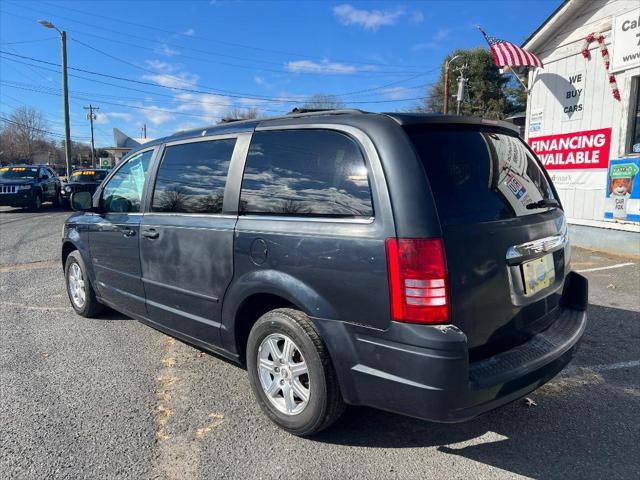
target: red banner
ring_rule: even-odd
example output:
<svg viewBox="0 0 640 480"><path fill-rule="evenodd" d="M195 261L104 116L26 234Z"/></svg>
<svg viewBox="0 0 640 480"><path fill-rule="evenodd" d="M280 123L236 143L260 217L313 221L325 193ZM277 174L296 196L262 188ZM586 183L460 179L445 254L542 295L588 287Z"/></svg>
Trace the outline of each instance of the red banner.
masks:
<svg viewBox="0 0 640 480"><path fill-rule="evenodd" d="M547 169L608 169L611 137L611 128L594 130L564 134L534 137L528 140L531 147L539 157Z"/></svg>

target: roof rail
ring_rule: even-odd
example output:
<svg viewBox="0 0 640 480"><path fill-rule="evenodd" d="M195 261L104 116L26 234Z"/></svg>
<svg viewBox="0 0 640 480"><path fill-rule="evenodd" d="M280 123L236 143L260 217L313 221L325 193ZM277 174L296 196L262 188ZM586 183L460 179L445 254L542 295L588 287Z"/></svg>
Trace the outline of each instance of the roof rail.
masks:
<svg viewBox="0 0 640 480"><path fill-rule="evenodd" d="M300 108L296 107L286 114L288 115L303 114L321 113L334 114L349 114L358 113L358 114L367 113L362 110L358 109L336 108L329 108L325 109L319 108Z"/></svg>
<svg viewBox="0 0 640 480"><path fill-rule="evenodd" d="M223 118L217 123L220 124L224 124L242 121L247 119L240 118L236 118L226 117L224 118Z"/></svg>

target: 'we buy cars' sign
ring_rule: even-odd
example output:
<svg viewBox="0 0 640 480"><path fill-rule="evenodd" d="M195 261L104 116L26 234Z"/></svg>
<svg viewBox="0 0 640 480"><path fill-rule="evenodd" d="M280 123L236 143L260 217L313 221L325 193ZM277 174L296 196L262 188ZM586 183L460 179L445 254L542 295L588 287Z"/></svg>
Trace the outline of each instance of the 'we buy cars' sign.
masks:
<svg viewBox="0 0 640 480"><path fill-rule="evenodd" d="M531 147L548 170L559 169L607 169L609 160L611 133L611 128L601 129L563 134L533 137L528 140Z"/></svg>

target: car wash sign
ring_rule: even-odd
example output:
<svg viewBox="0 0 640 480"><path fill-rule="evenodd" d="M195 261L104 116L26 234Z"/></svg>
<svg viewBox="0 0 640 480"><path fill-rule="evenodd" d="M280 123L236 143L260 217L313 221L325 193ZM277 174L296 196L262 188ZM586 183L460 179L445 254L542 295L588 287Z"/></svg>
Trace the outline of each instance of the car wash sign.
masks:
<svg viewBox="0 0 640 480"><path fill-rule="evenodd" d="M608 165L611 136L611 128L586 131L555 135L542 136L529 138L529 144L539 157L548 170L557 169L607 169Z"/></svg>

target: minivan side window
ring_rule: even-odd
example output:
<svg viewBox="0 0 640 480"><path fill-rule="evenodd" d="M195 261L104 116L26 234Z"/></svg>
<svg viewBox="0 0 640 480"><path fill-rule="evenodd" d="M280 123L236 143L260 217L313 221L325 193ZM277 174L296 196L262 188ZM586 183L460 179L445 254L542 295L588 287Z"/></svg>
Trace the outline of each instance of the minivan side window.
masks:
<svg viewBox="0 0 640 480"><path fill-rule="evenodd" d="M116 213L135 213L140 211L140 208L146 173L153 150L148 150L132 157L109 179L102 192L100 204L101 204L101 211L107 213L111 212Z"/></svg>
<svg viewBox="0 0 640 480"><path fill-rule="evenodd" d="M331 130L301 129L297 130L263 131L254 133L246 161L242 183L239 209L241 214L334 217L373 217L372 197L365 160L357 143L347 135Z"/></svg>
<svg viewBox="0 0 640 480"><path fill-rule="evenodd" d="M186 143L167 147L157 174L152 203L152 211L158 212L200 213L213 214L222 212L223 199L226 179L236 139L222 139L216 140Z"/></svg>

